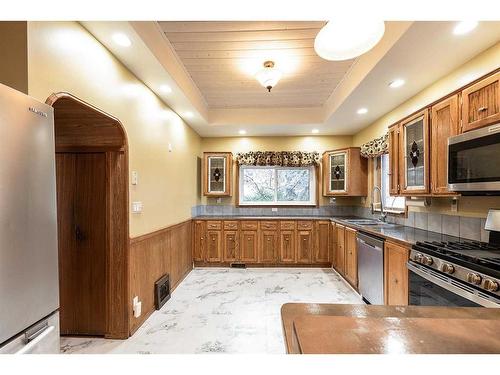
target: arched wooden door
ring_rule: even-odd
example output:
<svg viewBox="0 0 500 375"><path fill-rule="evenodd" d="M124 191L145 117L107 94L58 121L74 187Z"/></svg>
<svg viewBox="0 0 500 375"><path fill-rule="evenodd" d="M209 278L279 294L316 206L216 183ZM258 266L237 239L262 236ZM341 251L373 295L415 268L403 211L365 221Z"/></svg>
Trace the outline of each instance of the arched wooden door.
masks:
<svg viewBox="0 0 500 375"><path fill-rule="evenodd" d="M89 335L113 338L127 338L129 334L129 320L127 302L128 290L128 162L126 134L119 120L67 93L58 93L48 98L46 102L54 107L58 225L60 306L61 335Z"/></svg>

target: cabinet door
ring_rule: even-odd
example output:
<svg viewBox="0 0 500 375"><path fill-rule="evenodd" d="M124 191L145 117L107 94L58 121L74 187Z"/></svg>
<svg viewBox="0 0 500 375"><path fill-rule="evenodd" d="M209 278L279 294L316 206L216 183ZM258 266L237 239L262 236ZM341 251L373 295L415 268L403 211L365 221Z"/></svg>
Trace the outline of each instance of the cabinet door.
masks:
<svg viewBox="0 0 500 375"><path fill-rule="evenodd" d="M298 230L297 235L297 262L300 263L310 264L312 260L313 241L312 230Z"/></svg>
<svg viewBox="0 0 500 375"><path fill-rule="evenodd" d="M336 253L337 243L336 236L337 238L336 223L331 221L330 226L330 259L332 263L332 265L335 269L336 261Z"/></svg>
<svg viewBox="0 0 500 375"><path fill-rule="evenodd" d="M449 194L448 185L448 154L447 139L451 136L457 135L459 131L458 95L454 95L433 106L431 112L431 129L430 133L431 145L431 194Z"/></svg>
<svg viewBox="0 0 500 375"><path fill-rule="evenodd" d="M278 232L276 231L262 230L260 233L259 259L259 263L277 263L278 243Z"/></svg>
<svg viewBox="0 0 500 375"><path fill-rule="evenodd" d="M500 75L500 71L471 86L462 91L462 131L464 132L486 126L500 121L500 89L499 85Z"/></svg>
<svg viewBox="0 0 500 375"><path fill-rule="evenodd" d="M357 231L350 228L345 228L345 257L346 255L345 264L345 274L346 278L353 286L357 288L358 278L357 254L357 250L356 235Z"/></svg>
<svg viewBox="0 0 500 375"><path fill-rule="evenodd" d="M238 252L239 244L238 231L233 230L223 231L224 241L223 239L224 248L223 257L225 262L233 262L238 260Z"/></svg>
<svg viewBox="0 0 500 375"><path fill-rule="evenodd" d="M389 164L389 191L390 195L399 195L399 160L400 154L399 150L400 130L400 125L396 125L389 128L388 137Z"/></svg>
<svg viewBox="0 0 500 375"><path fill-rule="evenodd" d="M221 262L222 258L221 256L222 242L222 232L218 230L208 230L207 233L207 262Z"/></svg>
<svg viewBox="0 0 500 375"><path fill-rule="evenodd" d="M193 253L193 261L204 261L206 257L206 221L194 221L194 230Z"/></svg>
<svg viewBox="0 0 500 375"><path fill-rule="evenodd" d="M203 179L204 191L204 195L211 196L231 196L231 178L232 158L231 153L204 153L204 174Z"/></svg>
<svg viewBox="0 0 500 375"><path fill-rule="evenodd" d="M408 270L406 265L409 257L409 250L406 248L396 244L386 241L384 251L384 297L386 305L408 305Z"/></svg>
<svg viewBox="0 0 500 375"><path fill-rule="evenodd" d="M402 145L400 148L401 155L400 160L400 165L403 169L401 174L402 180L400 180L400 193L406 195L425 194L429 192L429 162L428 132L429 128L428 117L428 110L426 109L401 123Z"/></svg>
<svg viewBox="0 0 500 375"><path fill-rule="evenodd" d="M339 151L337 152L329 152L324 154L323 161L324 195L347 194L347 175L348 171L347 167L348 161L348 151Z"/></svg>
<svg viewBox="0 0 500 375"><path fill-rule="evenodd" d="M295 240L295 236L296 234L294 230L281 230L280 235L280 263L296 263Z"/></svg>
<svg viewBox="0 0 500 375"><path fill-rule="evenodd" d="M316 224L316 245L314 251L313 263L328 263L330 260L330 238L329 240L330 232L330 221L317 221Z"/></svg>
<svg viewBox="0 0 500 375"><path fill-rule="evenodd" d="M257 257L258 239L256 230L242 230L240 238L240 261L252 263L256 263L258 258Z"/></svg>
<svg viewBox="0 0 500 375"><path fill-rule="evenodd" d="M344 274L345 256L345 227L342 225L337 224L336 226L337 238L337 245L335 261L335 266L336 270L342 274Z"/></svg>

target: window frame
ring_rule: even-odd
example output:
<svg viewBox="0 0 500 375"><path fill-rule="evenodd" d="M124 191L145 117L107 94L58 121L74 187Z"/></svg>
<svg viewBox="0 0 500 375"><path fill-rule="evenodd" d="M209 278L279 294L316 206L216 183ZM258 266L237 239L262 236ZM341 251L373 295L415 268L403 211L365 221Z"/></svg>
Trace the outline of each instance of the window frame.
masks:
<svg viewBox="0 0 500 375"><path fill-rule="evenodd" d="M381 190L384 201L384 209L386 213L396 215L406 215L407 209L406 201L406 197L394 196L390 196L390 183L389 172L387 169L386 178L386 186L384 186L382 177L383 171L383 166L386 165L388 169L390 167L388 158L388 154L384 154L372 159L372 169L373 177L372 181L373 185L379 187ZM374 208L374 212L381 212L380 204L380 200L378 199L378 195L375 195ZM404 207L394 207L394 202L399 198L404 199ZM392 199L392 204L389 206L386 198ZM387 159L385 163L383 162L382 157L387 155Z"/></svg>
<svg viewBox="0 0 500 375"><path fill-rule="evenodd" d="M243 165L238 165L237 170L237 179L238 185L236 190L237 194L237 206L248 207L318 207L319 203L318 180L319 173L318 172L318 167L314 165L309 166L297 167L289 166L285 167L277 166L265 166ZM242 200L243 194L243 180L244 176L243 169L273 169L275 172L275 199L277 198L277 170L306 169L310 171L309 183L310 183L310 201L297 201L297 203L290 201L281 202L274 199L272 202L245 202Z"/></svg>

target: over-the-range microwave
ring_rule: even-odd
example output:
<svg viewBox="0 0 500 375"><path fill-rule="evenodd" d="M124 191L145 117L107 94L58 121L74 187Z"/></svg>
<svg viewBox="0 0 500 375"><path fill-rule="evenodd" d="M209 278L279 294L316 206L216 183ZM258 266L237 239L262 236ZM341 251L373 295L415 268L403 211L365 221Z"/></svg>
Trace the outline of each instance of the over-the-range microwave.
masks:
<svg viewBox="0 0 500 375"><path fill-rule="evenodd" d="M459 192L470 195L500 195L500 123L448 138L448 185L450 190Z"/></svg>

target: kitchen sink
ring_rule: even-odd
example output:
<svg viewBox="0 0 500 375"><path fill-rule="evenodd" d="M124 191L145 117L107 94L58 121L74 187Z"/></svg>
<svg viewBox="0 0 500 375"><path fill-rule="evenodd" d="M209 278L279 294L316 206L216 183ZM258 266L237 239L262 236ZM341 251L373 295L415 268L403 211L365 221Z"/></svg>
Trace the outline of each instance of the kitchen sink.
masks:
<svg viewBox="0 0 500 375"><path fill-rule="evenodd" d="M379 225L386 224L383 222L378 220L368 219L346 219L345 222L357 225Z"/></svg>

